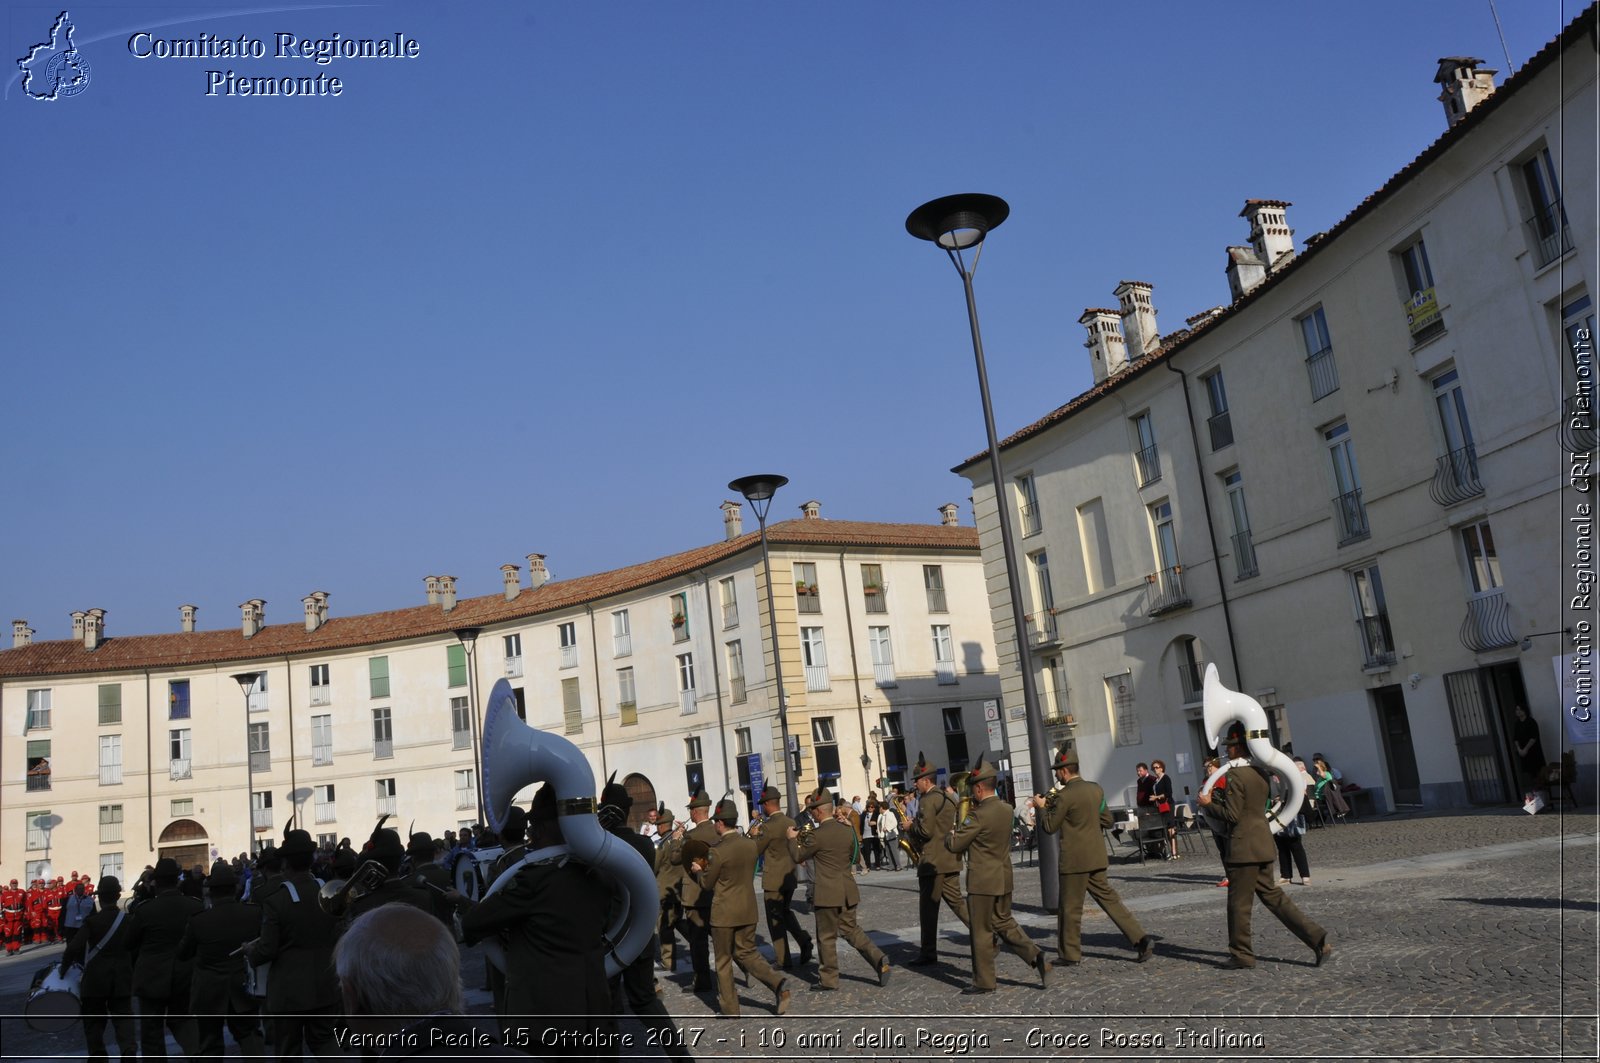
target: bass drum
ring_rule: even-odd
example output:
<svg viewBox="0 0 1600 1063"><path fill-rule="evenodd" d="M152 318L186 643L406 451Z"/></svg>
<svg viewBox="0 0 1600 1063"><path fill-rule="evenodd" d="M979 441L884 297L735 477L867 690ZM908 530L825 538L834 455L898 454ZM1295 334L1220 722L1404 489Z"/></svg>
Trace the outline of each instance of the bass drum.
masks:
<svg viewBox="0 0 1600 1063"><path fill-rule="evenodd" d="M458 854L452 873L452 879L457 890L474 902L481 901L490 884L489 876L492 863L505 852L502 846L475 850L468 850Z"/></svg>
<svg viewBox="0 0 1600 1063"><path fill-rule="evenodd" d="M51 963L36 974L32 981L24 1012L26 1024L36 1032L55 1033L67 1031L78 1024L80 1013L80 986L82 975L82 966L75 964L69 967L65 975L58 974L58 963Z"/></svg>

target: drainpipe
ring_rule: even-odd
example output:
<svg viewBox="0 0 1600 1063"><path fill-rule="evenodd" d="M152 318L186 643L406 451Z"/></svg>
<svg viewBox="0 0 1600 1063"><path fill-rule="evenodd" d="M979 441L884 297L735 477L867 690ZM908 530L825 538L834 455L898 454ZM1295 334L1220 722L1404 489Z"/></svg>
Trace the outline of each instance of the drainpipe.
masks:
<svg viewBox="0 0 1600 1063"><path fill-rule="evenodd" d="M604 781L609 775L604 730L604 714L599 675L598 652L596 626L593 606L589 604L586 608L590 626L592 662L597 713L597 723L601 763L600 778Z"/></svg>
<svg viewBox="0 0 1600 1063"><path fill-rule="evenodd" d="M290 801L297 817L299 809L296 765L295 748L295 727L292 692L293 685L292 664L290 658L286 656L284 660L286 671L284 687L286 692L286 707L288 715L289 751L289 764L291 779ZM253 822L251 840L254 841Z"/></svg>
<svg viewBox="0 0 1600 1063"><path fill-rule="evenodd" d="M724 704L720 681L720 665L715 638L713 637L710 655L712 663L717 712L718 730L720 739L724 772L725 792L734 790L737 777L736 772L731 771L727 745L727 733L724 721ZM699 580L703 588L707 610L707 629L708 633L714 630L714 617L709 586L709 577L702 572L696 571L690 578Z"/></svg>
<svg viewBox="0 0 1600 1063"><path fill-rule="evenodd" d="M1230 606L1220 565L1220 560L1209 497L1208 483L1206 479L1198 445L1198 433L1186 374L1168 359L1164 364L1167 369L1178 374L1182 379L1182 389L1188 421L1190 440L1197 468L1201 473L1201 491L1212 561L1217 574L1219 593L1227 636L1229 653L1233 668L1237 689L1244 690L1245 686L1237 655Z"/></svg>
<svg viewBox="0 0 1600 1063"><path fill-rule="evenodd" d="M860 739L863 752L863 770L866 777L866 785L869 792L875 789L870 769L870 761L867 754L868 738L865 724L863 696L861 686L857 647L854 636L852 611L848 601L848 580L845 562L846 551L841 551L838 558L841 575L841 597L846 610L847 634L849 642L851 667L854 686Z"/></svg>
<svg viewBox="0 0 1600 1063"><path fill-rule="evenodd" d="M148 669L144 670L146 705L147 769L146 773L147 807L147 839L149 852L154 855L155 847L153 802L153 775L152 716L151 683L150 673Z"/></svg>

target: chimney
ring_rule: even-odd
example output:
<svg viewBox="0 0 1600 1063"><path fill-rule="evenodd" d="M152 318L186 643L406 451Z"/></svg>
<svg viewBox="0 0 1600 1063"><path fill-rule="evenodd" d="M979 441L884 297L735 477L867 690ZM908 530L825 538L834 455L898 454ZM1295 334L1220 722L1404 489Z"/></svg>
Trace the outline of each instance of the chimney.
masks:
<svg viewBox="0 0 1600 1063"><path fill-rule="evenodd" d="M85 622L87 615L84 611L74 611L71 615L73 626L73 639L80 642L84 636Z"/></svg>
<svg viewBox="0 0 1600 1063"><path fill-rule="evenodd" d="M1284 201L1270 200L1247 200L1240 214L1250 225L1249 239L1257 256L1270 274L1284 267L1294 258L1293 230L1287 226L1286 209L1293 204Z"/></svg>
<svg viewBox="0 0 1600 1063"><path fill-rule="evenodd" d="M1226 270L1232 300L1236 302L1260 284L1266 277L1266 269L1252 248L1243 246L1230 246L1226 249L1229 261Z"/></svg>
<svg viewBox="0 0 1600 1063"><path fill-rule="evenodd" d="M196 628L197 606L190 604L180 605L181 631L192 634Z"/></svg>
<svg viewBox="0 0 1600 1063"><path fill-rule="evenodd" d="M1476 57L1440 57L1434 81L1443 87L1438 98L1444 107L1447 118L1448 127L1452 128L1465 118L1470 111L1494 93L1494 75L1497 71L1477 68L1484 60Z"/></svg>
<svg viewBox="0 0 1600 1063"><path fill-rule="evenodd" d="M445 612L451 612L456 606L456 577L452 576L437 576L439 596L439 601Z"/></svg>
<svg viewBox="0 0 1600 1063"><path fill-rule="evenodd" d="M26 620L18 619L13 621L13 648L20 648L31 645L31 636L35 633L28 625Z"/></svg>
<svg viewBox="0 0 1600 1063"><path fill-rule="evenodd" d="M525 556L529 566L530 580L530 588L536 589L549 582L550 577L545 564L545 554L531 553Z"/></svg>
<svg viewBox="0 0 1600 1063"><path fill-rule="evenodd" d="M1119 299L1121 321L1129 360L1136 360L1157 350L1161 344L1155 311L1151 299L1152 286L1147 282L1123 280L1112 293Z"/></svg>
<svg viewBox="0 0 1600 1063"><path fill-rule="evenodd" d="M817 500L810 500L800 505L804 520L816 520L820 518L820 502Z"/></svg>
<svg viewBox="0 0 1600 1063"><path fill-rule="evenodd" d="M959 522L958 516L959 508L956 503L947 503L938 508L941 516L941 524L944 526L956 526Z"/></svg>
<svg viewBox="0 0 1600 1063"><path fill-rule="evenodd" d="M514 600L520 592L520 567L509 563L501 566L505 600L510 601Z"/></svg>
<svg viewBox="0 0 1600 1063"><path fill-rule="evenodd" d="M94 651L104 639L104 625L105 609L96 608L88 611L84 621L83 642L86 650Z"/></svg>
<svg viewBox="0 0 1600 1063"><path fill-rule="evenodd" d="M440 604L441 596L439 577L430 575L425 577L425 585L427 597L427 604L432 605Z"/></svg>
<svg viewBox="0 0 1600 1063"><path fill-rule="evenodd" d="M327 603L329 596L327 592L315 591L302 599L305 610L305 631L313 632L319 629L327 619Z"/></svg>
<svg viewBox="0 0 1600 1063"><path fill-rule="evenodd" d="M313 591L312 596L317 602L318 621L320 626L327 621L329 613L329 607L328 603L330 596L329 592L321 591Z"/></svg>
<svg viewBox="0 0 1600 1063"><path fill-rule="evenodd" d="M739 537L742 533L742 504L729 500L725 500L720 507L724 511L725 539L730 541Z"/></svg>
<svg viewBox="0 0 1600 1063"><path fill-rule="evenodd" d="M1087 308L1079 319L1079 323L1086 326L1087 338L1084 345L1090 350L1094 382L1098 385L1128 366L1128 354L1121 328L1120 310L1104 308Z"/></svg>
<svg viewBox="0 0 1600 1063"><path fill-rule="evenodd" d="M249 639L259 632L264 626L264 612L265 600L259 599L252 599L240 605L241 613L241 628L243 637Z"/></svg>

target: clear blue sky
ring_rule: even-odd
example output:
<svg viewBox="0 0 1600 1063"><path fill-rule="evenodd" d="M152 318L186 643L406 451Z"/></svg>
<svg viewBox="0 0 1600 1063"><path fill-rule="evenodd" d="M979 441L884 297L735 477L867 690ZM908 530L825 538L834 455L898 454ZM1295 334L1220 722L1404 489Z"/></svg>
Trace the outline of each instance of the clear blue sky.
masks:
<svg viewBox="0 0 1600 1063"><path fill-rule="evenodd" d="M774 517L815 496L826 518L936 522L940 503L967 501L968 483L947 470L982 447L982 427L959 281L942 254L904 234L904 216L925 199L965 190L1005 196L1013 214L989 242L976 280L998 423L1004 435L1084 390L1091 380L1077 317L1126 277L1152 282L1163 332L1227 298L1223 248L1244 239L1245 198L1289 199L1298 241L1333 224L1444 130L1433 60L1464 53L1508 73L1487 0L1227 4L583 2L372 3L355 6L106 3L70 8L91 81L79 95L46 103L24 97L14 61L47 36L61 4L7 3L0 273L5 451L0 549L0 621L25 617L44 639L68 637L71 610L105 607L110 636L178 630L180 603L198 603L202 628L237 626L239 602L265 597L268 623L298 621L303 594L327 589L335 616L422 603L424 575L456 574L464 596L498 591L498 565L541 551L559 580L718 540L727 480L758 470L788 474ZM415 38L418 59L312 62L273 58L275 35ZM1520 66L1584 6L1575 0L1498 0L1512 61ZM247 35L265 42L266 59L136 59L128 38L142 29L159 38ZM339 76L339 98L207 97L209 69L254 76Z"/></svg>

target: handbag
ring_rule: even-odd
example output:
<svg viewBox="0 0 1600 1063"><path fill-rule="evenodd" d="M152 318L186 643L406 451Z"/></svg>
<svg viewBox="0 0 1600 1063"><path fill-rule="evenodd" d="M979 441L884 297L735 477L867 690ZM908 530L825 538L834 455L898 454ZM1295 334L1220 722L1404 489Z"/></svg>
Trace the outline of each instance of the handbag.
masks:
<svg viewBox="0 0 1600 1063"><path fill-rule="evenodd" d="M1157 812L1163 814L1167 814L1171 812L1172 807L1170 802L1163 800L1158 803L1156 807Z"/></svg>

